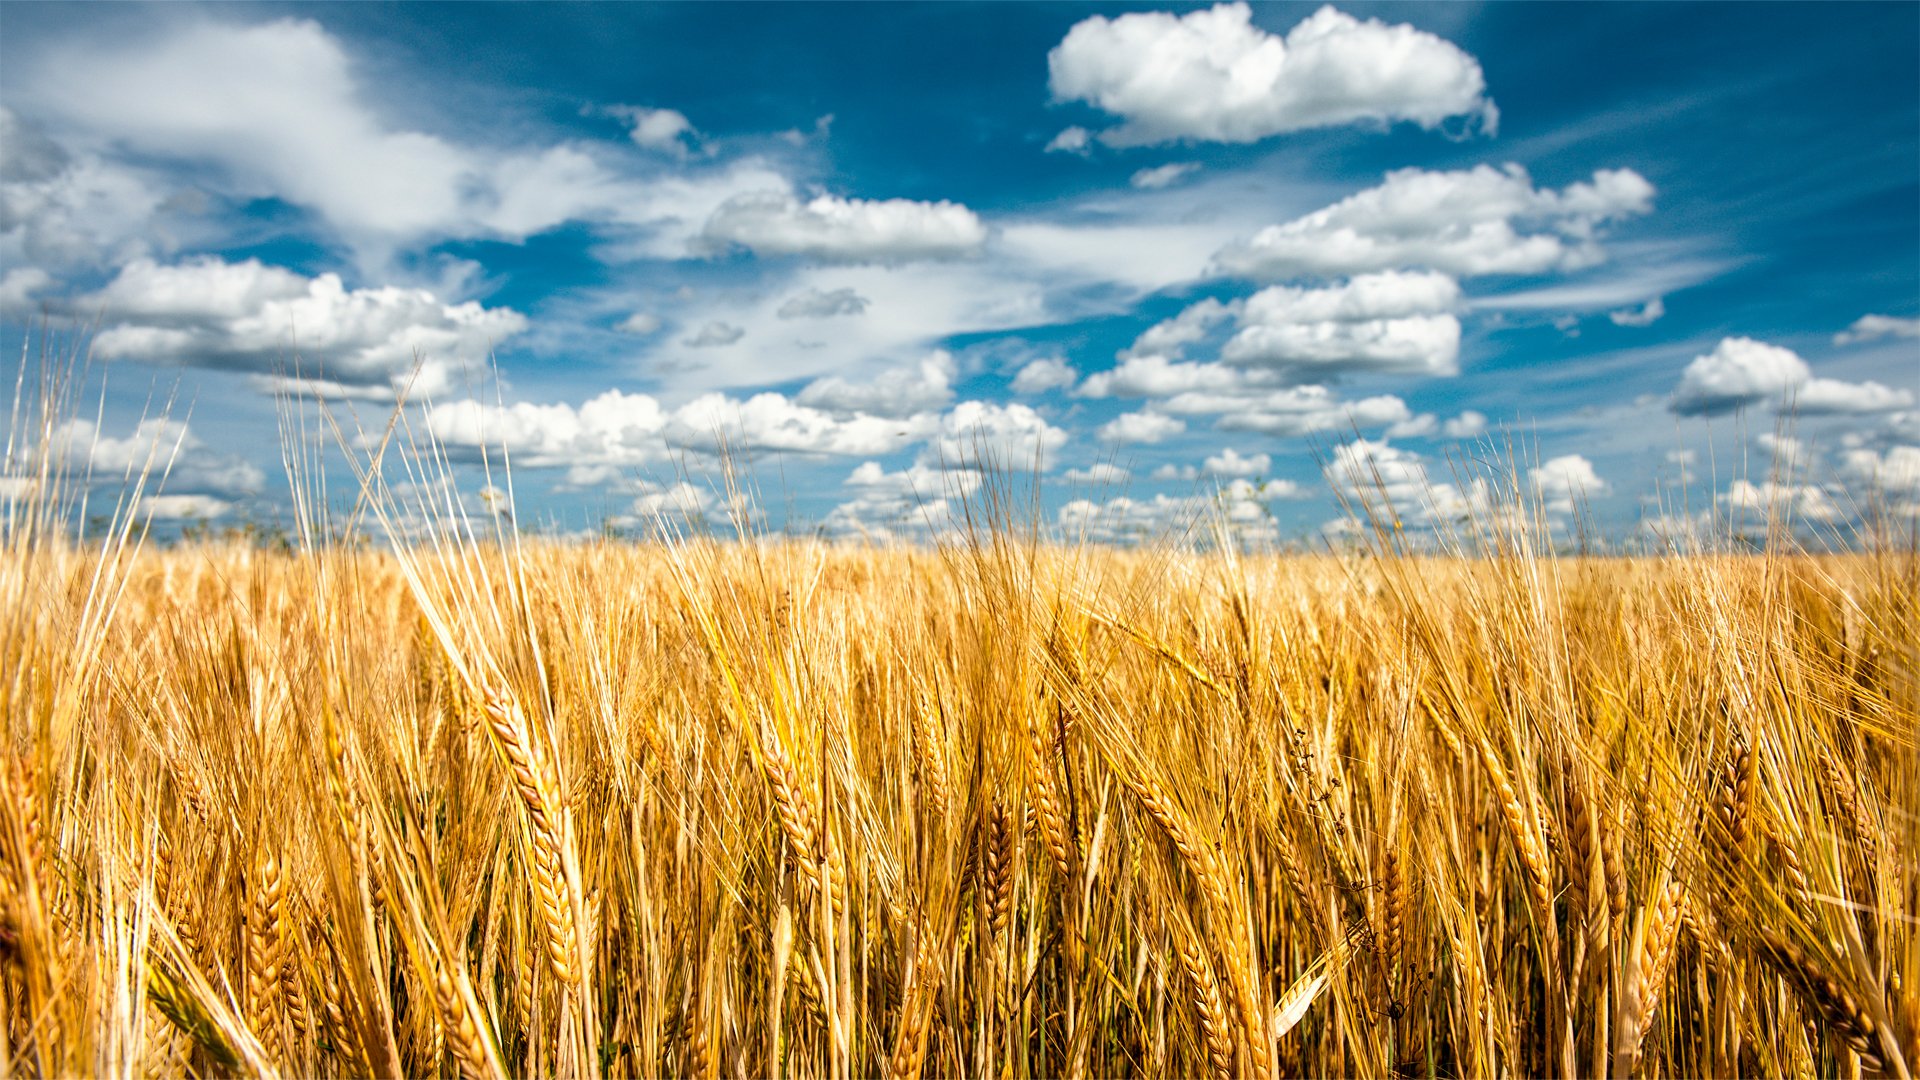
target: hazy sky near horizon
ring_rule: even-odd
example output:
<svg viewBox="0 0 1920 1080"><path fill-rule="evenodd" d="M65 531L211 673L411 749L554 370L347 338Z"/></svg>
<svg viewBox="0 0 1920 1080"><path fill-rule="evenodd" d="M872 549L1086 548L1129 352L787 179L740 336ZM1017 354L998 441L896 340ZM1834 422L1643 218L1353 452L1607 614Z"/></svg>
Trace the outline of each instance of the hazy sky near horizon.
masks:
<svg viewBox="0 0 1920 1080"><path fill-rule="evenodd" d="M718 441L746 462L774 525L839 534L919 534L978 488L980 455L1022 471L1039 460L1050 521L1100 538L1157 534L1215 507L1251 536L1310 540L1341 516L1337 493L1377 484L1415 526L1469 512L1487 498L1460 463L1519 452L1523 479L1561 521L1583 507L1611 534L1673 528L1684 513L1786 509L1815 526L1846 529L1866 492L1920 514L1920 7L1912 4L370 4L76 5L0 5L0 330L15 347L39 339L41 320L91 350L105 405L62 431L57 452L114 478L156 441L181 449L156 517L286 522L277 394L318 392L377 426L400 386L456 461L508 449L520 522L577 531L717 508Z"/></svg>

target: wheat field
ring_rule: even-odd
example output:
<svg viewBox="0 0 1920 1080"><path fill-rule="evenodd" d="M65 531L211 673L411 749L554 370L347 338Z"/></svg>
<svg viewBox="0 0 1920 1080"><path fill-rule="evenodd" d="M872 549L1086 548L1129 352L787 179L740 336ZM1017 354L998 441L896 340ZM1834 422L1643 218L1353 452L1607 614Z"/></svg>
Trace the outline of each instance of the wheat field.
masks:
<svg viewBox="0 0 1920 1080"><path fill-rule="evenodd" d="M1387 538L1345 554L1279 556L1050 543L989 512L969 532L919 547L680 537L653 543L497 541L446 526L395 546L144 542L129 521L87 546L59 539L48 509L13 522L0 564L0 649L7 743L0 781L0 1027L8 1075L364 1076L1909 1076L1920 1028L1920 783L1920 557L1888 545L1867 553L1575 558L1535 550L1522 527L1471 557L1409 553Z"/></svg>

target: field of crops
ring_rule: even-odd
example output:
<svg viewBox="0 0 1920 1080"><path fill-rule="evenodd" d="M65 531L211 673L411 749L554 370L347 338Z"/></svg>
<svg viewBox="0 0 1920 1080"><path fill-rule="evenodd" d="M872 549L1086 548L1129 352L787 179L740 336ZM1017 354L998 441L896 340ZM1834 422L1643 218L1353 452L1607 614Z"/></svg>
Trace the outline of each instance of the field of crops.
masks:
<svg viewBox="0 0 1920 1080"><path fill-rule="evenodd" d="M1920 820L1916 820L1920 563L1912 553L1561 560L1518 550L1477 559L1368 554L1261 558L1036 544L1003 527L922 549L702 540L663 545L432 543L386 550L67 544L18 528L0 565L0 652L7 742L0 815L0 1034L13 1075L582 1076L1909 1075L1920 1027Z"/></svg>

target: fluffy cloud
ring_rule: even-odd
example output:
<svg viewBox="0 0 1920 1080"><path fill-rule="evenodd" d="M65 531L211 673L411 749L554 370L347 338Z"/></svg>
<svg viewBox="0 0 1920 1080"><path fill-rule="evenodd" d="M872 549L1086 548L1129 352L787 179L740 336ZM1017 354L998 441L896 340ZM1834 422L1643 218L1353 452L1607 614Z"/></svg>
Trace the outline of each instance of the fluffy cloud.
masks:
<svg viewBox="0 0 1920 1080"><path fill-rule="evenodd" d="M1144 168L1135 172L1130 179L1130 185L1135 188L1152 190L1166 188L1202 167L1196 162L1178 162L1151 168Z"/></svg>
<svg viewBox="0 0 1920 1080"><path fill-rule="evenodd" d="M1757 485L1746 480L1733 480L1719 501L1731 513L1746 515L1760 515L1770 518L1788 516L1802 521L1822 523L1842 520L1847 514L1825 489L1817 485L1782 483L1769 480Z"/></svg>
<svg viewBox="0 0 1920 1080"><path fill-rule="evenodd" d="M1225 448L1218 454L1206 458L1201 470L1204 475L1227 478L1248 478L1268 472L1271 466L1270 455L1263 453L1246 456L1241 455L1231 448Z"/></svg>
<svg viewBox="0 0 1920 1080"><path fill-rule="evenodd" d="M829 262L899 262L960 257L980 250L988 232L976 214L965 206L948 201L866 200L820 195L804 203L787 192L766 192L739 195L722 204L707 221L701 236L713 246L739 245L762 255L801 256Z"/></svg>
<svg viewBox="0 0 1920 1080"><path fill-rule="evenodd" d="M1071 126L1059 132L1051 139L1044 149L1049 153L1062 152L1083 155L1089 150L1091 136L1087 129L1079 126Z"/></svg>
<svg viewBox="0 0 1920 1080"><path fill-rule="evenodd" d="M1049 55L1050 88L1057 99L1086 101L1124 121L1099 137L1112 146L1131 146L1185 139L1246 143L1289 131L1362 122L1410 121L1430 129L1453 117L1467 117L1491 132L1498 121L1479 63L1452 43L1409 26L1362 21L1325 6L1281 37L1252 26L1249 6L1236 2L1180 16L1157 12L1091 17L1075 25Z"/></svg>
<svg viewBox="0 0 1920 1080"><path fill-rule="evenodd" d="M1155 398L1197 392L1235 393L1243 390L1262 375L1219 363L1202 363L1171 360L1162 355L1150 354L1126 359L1114 368L1088 375L1078 392L1082 397L1114 397Z"/></svg>
<svg viewBox="0 0 1920 1080"><path fill-rule="evenodd" d="M1841 454L1840 473L1861 491L1883 495L1896 512L1920 515L1920 445L1895 445L1882 452L1864 448L1851 449Z"/></svg>
<svg viewBox="0 0 1920 1080"><path fill-rule="evenodd" d="M164 247L167 236L159 221L165 201L164 193L139 173L91 154L72 154L11 110L0 106L0 265L10 266L2 303L9 308L26 307L27 294L50 283L46 267L110 265ZM40 275L38 279L21 276L30 272Z"/></svg>
<svg viewBox="0 0 1920 1080"><path fill-rule="evenodd" d="M931 436L937 424L930 414L898 419L859 413L844 415L800 404L778 393L755 394L743 401L715 393L700 396L675 411L666 433L668 442L676 447L712 453L720 449L781 451L805 454L850 455L882 455Z"/></svg>
<svg viewBox="0 0 1920 1080"><path fill-rule="evenodd" d="M186 493L235 497L258 495L265 483L264 471L244 458L209 451L188 424L162 417L143 418L124 438L110 435L88 419L74 418L61 422L48 433L47 448L56 464L72 473L84 474L97 482L117 483L144 475L171 494Z"/></svg>
<svg viewBox="0 0 1920 1080"><path fill-rule="evenodd" d="M1064 390L1073 388L1077 377L1073 368L1059 357L1047 357L1031 361L1022 367L1011 382L1011 388L1016 394L1035 395L1057 389Z"/></svg>
<svg viewBox="0 0 1920 1080"><path fill-rule="evenodd" d="M1185 422L1177 418L1149 412L1134 412L1121 414L1102 426L1098 432L1099 438L1107 442L1131 444L1157 443L1184 432L1186 427Z"/></svg>
<svg viewBox="0 0 1920 1080"><path fill-rule="evenodd" d="M850 286L827 291L809 288L790 297L777 309L776 316L782 319L811 318L857 315L863 314L871 302Z"/></svg>
<svg viewBox="0 0 1920 1080"><path fill-rule="evenodd" d="M1091 466L1067 470L1063 475L1064 480L1075 483L1104 486L1111 486L1126 482L1131 478L1131 473L1127 469L1108 462L1099 462Z"/></svg>
<svg viewBox="0 0 1920 1080"><path fill-rule="evenodd" d="M505 447L516 467L537 468L640 465L664 457L666 447L662 437L670 418L657 401L648 395L609 390L579 405L518 403L505 407L466 400L436 404L427 410L426 425L430 433L444 445L459 451L476 451L484 447Z"/></svg>
<svg viewBox="0 0 1920 1080"><path fill-rule="evenodd" d="M1122 496L1099 502L1086 499L1071 500L1061 508L1056 519L1067 536L1107 542L1132 542L1179 535L1208 536L1212 525L1218 523L1232 541L1244 545L1271 543L1279 538L1279 529L1267 502L1293 497L1299 492L1291 482L1275 481L1260 485L1239 478L1211 492L1182 497L1159 494L1145 500Z"/></svg>
<svg viewBox="0 0 1920 1080"><path fill-rule="evenodd" d="M1464 487L1432 479L1421 455L1382 442L1359 439L1339 446L1323 471L1327 481L1358 514L1363 508L1393 514L1395 518L1416 523L1436 524L1483 512L1490 507L1489 492L1483 480L1476 480Z"/></svg>
<svg viewBox="0 0 1920 1080"><path fill-rule="evenodd" d="M1156 324L1140 335L1130 347L1121 354L1122 360L1152 356L1179 358L1186 347L1204 340L1214 327L1232 318L1240 309L1240 301L1225 303L1213 298L1206 298L1187 307L1174 317Z"/></svg>
<svg viewBox="0 0 1920 1080"><path fill-rule="evenodd" d="M237 264L205 257L169 266L142 259L126 264L110 283L78 306L101 316L103 329L94 336L93 349L98 356L269 374L294 373L346 389L389 394L420 365L419 391L431 393L445 390L459 365L484 363L496 344L525 330L526 318L507 308L485 308L475 302L447 305L426 290L391 287L348 289L334 273L311 278L249 260Z"/></svg>
<svg viewBox="0 0 1920 1080"><path fill-rule="evenodd" d="M158 520L193 521L205 521L226 517L236 507L232 501L205 495L154 494L142 496L136 505L135 512L137 516Z"/></svg>
<svg viewBox="0 0 1920 1080"><path fill-rule="evenodd" d="M1003 405L977 401L963 401L940 419L938 435L922 458L922 463L947 467L1029 469L1037 463L1045 469L1051 456L1067 443L1068 433L1050 424L1033 408L1017 403Z"/></svg>
<svg viewBox="0 0 1920 1080"><path fill-rule="evenodd" d="M622 332L639 336L649 336L658 332L662 327L662 321L658 316L644 312L637 312L622 320L615 328Z"/></svg>
<svg viewBox="0 0 1920 1080"><path fill-rule="evenodd" d="M739 341L745 334L745 329L719 321L711 321L702 326L700 330L683 340L682 344L694 348L706 348L730 345Z"/></svg>
<svg viewBox="0 0 1920 1080"><path fill-rule="evenodd" d="M1747 338L1724 338L1711 353L1696 357L1684 371L1668 405L1678 415L1714 415L1765 402L1796 409L1805 414L1884 412L1906 407L1914 401L1911 391L1892 389L1876 382L1851 383L1825 378L1813 378L1807 364L1793 351Z"/></svg>
<svg viewBox="0 0 1920 1080"><path fill-rule="evenodd" d="M829 532L883 538L900 535L916 535L952 528L956 523L955 504L977 491L984 480L979 470L946 470L920 463L896 472L886 472L878 462L868 461L857 467L844 483L854 497L834 508L824 523Z"/></svg>
<svg viewBox="0 0 1920 1080"><path fill-rule="evenodd" d="M1583 456L1575 454L1553 458L1532 469L1530 475L1533 488L1549 513L1572 514L1577 504L1595 495L1604 494L1609 486L1600 478L1591 462Z"/></svg>
<svg viewBox="0 0 1920 1080"><path fill-rule="evenodd" d="M1442 274L1388 272L1358 276L1345 284L1314 290L1275 285L1248 298L1238 316L1238 330L1222 349L1222 359L1237 365L1311 369L1322 372L1369 370L1407 374L1448 375L1456 373L1461 324L1449 311L1459 302L1459 288L1452 279Z"/></svg>
<svg viewBox="0 0 1920 1080"><path fill-rule="evenodd" d="M865 413L886 417L904 417L940 410L953 399L952 381L956 372L954 357L945 351L936 351L911 368L889 370L873 378L854 380L833 376L818 380L806 387L796 398L800 404L839 413Z"/></svg>
<svg viewBox="0 0 1920 1080"><path fill-rule="evenodd" d="M1442 425L1442 433L1449 438L1463 439L1477 437L1485 432L1487 425L1487 418L1484 414L1474 410L1464 410L1454 418L1447 421Z"/></svg>
<svg viewBox="0 0 1920 1080"><path fill-rule="evenodd" d="M1846 330L1835 336L1834 341L1835 345L1848 345L1885 338L1920 338L1920 318L1902 318L1873 314L1867 314L1858 319Z"/></svg>
<svg viewBox="0 0 1920 1080"><path fill-rule="evenodd" d="M1631 308L1612 311L1608 313L1608 319L1616 325L1627 327L1647 327L1665 315L1664 303L1662 297L1654 297L1637 309Z"/></svg>
<svg viewBox="0 0 1920 1080"><path fill-rule="evenodd" d="M687 140L695 135L692 124L682 112L667 108L653 108L637 106L615 106L607 110L630 124L630 137L635 144L648 149L683 155L687 152Z"/></svg>
<svg viewBox="0 0 1920 1080"><path fill-rule="evenodd" d="M1522 166L1510 164L1500 170L1484 164L1464 171L1432 172L1411 168L1390 172L1384 183L1293 221L1264 228L1248 241L1227 246L1214 256L1218 271L1256 279L1308 275L1340 275L1397 268L1424 267L1461 277L1573 270L1597 264L1605 258L1598 240L1601 225L1650 211L1654 187L1632 170L1599 170L1589 182L1574 183L1559 191L1535 188Z"/></svg>
<svg viewBox="0 0 1920 1080"><path fill-rule="evenodd" d="M34 306L34 296L52 284L52 277L39 267L15 267L0 276L0 313L29 312Z"/></svg>

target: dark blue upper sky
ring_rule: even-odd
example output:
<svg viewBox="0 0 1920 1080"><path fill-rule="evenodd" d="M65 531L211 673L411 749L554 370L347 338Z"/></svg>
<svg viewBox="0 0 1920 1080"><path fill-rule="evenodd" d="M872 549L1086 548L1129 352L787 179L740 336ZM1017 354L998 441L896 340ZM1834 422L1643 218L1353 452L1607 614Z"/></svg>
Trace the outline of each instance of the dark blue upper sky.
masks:
<svg viewBox="0 0 1920 1080"><path fill-rule="evenodd" d="M1920 498L1920 6L1908 4L1069 5L1065 4L422 4L86 5L13 3L0 11L0 325L18 343L47 325L87 340L105 384L104 415L71 425L59 452L115 476L157 442L182 447L156 516L275 520L285 515L275 394L314 390L371 418L411 383L426 427L461 461L502 445L512 453L520 518L577 530L720 506L709 486L719 439L749 458L775 522L842 533L919 533L977 486L979 455L1045 472L1050 516L1090 535L1157 533L1215 507L1250 537L1308 538L1339 517L1336 494L1374 488L1422 524L1484 507L1489 495L1458 463L1520 445L1522 477L1558 523L1585 507L1614 535L1687 526L1675 503L1737 516L1784 508L1816 527L1845 529L1869 496L1912 514ZM192 408L158 419L148 399L174 384Z"/></svg>

